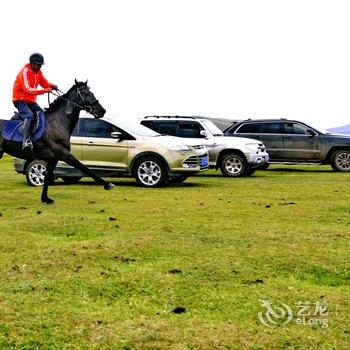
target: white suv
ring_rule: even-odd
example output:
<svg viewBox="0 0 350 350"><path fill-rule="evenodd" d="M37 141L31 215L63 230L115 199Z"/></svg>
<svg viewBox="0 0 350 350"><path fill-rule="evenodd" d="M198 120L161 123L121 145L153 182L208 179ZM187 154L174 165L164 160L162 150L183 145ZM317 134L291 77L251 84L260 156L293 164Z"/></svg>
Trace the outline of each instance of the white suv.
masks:
<svg viewBox="0 0 350 350"><path fill-rule="evenodd" d="M209 154L209 163L211 168L220 169L224 176L236 177L250 175L254 173L255 169L269 161L269 156L263 143L257 140L238 137L234 138L225 136L222 131L209 120L199 117L167 116L149 116L141 119L141 124L159 133L184 138L185 144L203 144L208 148Z"/></svg>

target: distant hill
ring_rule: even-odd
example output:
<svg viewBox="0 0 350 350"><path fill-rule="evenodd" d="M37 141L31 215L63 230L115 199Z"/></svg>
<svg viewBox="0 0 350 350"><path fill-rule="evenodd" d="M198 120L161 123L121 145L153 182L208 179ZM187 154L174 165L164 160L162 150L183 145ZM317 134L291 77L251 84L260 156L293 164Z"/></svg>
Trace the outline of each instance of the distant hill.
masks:
<svg viewBox="0 0 350 350"><path fill-rule="evenodd" d="M348 124L346 125L340 127L330 128L326 129L332 133L341 134L350 134L350 124Z"/></svg>

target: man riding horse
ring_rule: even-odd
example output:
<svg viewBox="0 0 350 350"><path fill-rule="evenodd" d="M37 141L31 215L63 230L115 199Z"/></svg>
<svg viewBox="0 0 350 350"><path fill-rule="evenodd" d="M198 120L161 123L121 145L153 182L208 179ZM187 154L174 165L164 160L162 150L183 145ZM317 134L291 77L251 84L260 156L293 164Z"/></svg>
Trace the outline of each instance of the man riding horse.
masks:
<svg viewBox="0 0 350 350"><path fill-rule="evenodd" d="M26 149L31 150L33 149L33 144L31 140L31 135L33 130L34 122L37 112L43 111L41 107L36 103L37 95L41 95L45 93L49 93L53 90L57 89L57 86L47 81L41 71L41 67L44 63L44 57L39 53L33 53L29 59L29 63L24 66L18 74L13 86L13 98L12 100L20 115L24 119L23 134L23 141L22 150ZM43 89L38 88L39 84Z"/></svg>
<svg viewBox="0 0 350 350"><path fill-rule="evenodd" d="M57 96L56 100L51 103L44 113L40 113L38 127L33 136L35 142L29 142L29 146L23 150L21 146L27 146L28 142L22 142L23 137L20 132L21 120L6 120L0 119L0 160L5 152L12 156L30 161L37 159L44 161L47 165L41 199L42 203L53 204L54 200L48 197L48 187L54 180L54 171L58 161L62 161L91 177L106 190L110 190L116 186L98 176L85 165L78 160L71 152L70 138L77 123L81 111L83 110L90 114L96 119L104 118L106 111L92 92L86 82L75 81L74 85L64 94ZM42 109L36 103L36 96L55 89L59 91L55 85L50 83L45 79L40 71L41 65L45 62L41 54L33 54L30 59L30 63L25 66L19 74L14 85L14 103L25 120L26 128L25 139L28 139L32 126L32 120L37 111ZM36 89L39 83L45 89ZM33 150L27 151L32 146Z"/></svg>

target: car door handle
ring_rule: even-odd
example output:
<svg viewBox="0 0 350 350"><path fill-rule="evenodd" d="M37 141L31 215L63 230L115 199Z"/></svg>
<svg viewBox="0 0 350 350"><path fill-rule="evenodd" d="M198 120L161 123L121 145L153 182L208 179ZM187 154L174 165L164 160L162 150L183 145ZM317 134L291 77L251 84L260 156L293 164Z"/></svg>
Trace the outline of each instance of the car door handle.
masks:
<svg viewBox="0 0 350 350"><path fill-rule="evenodd" d="M290 136L286 136L285 138L290 140L294 138Z"/></svg>
<svg viewBox="0 0 350 350"><path fill-rule="evenodd" d="M88 144L90 146L94 145L94 142L93 141L89 141Z"/></svg>

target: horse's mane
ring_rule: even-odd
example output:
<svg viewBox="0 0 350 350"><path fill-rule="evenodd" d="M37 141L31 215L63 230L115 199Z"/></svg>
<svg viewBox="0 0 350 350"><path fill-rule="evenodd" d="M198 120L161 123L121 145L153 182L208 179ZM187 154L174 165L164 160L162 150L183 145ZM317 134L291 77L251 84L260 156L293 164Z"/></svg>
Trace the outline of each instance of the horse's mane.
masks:
<svg viewBox="0 0 350 350"><path fill-rule="evenodd" d="M45 113L52 113L56 111L57 111L61 104L62 103L67 101L61 98L69 99L68 98L69 94L76 88L77 88L79 83L74 85L63 95L57 97L46 109L45 107ZM83 82L82 84L84 84Z"/></svg>

